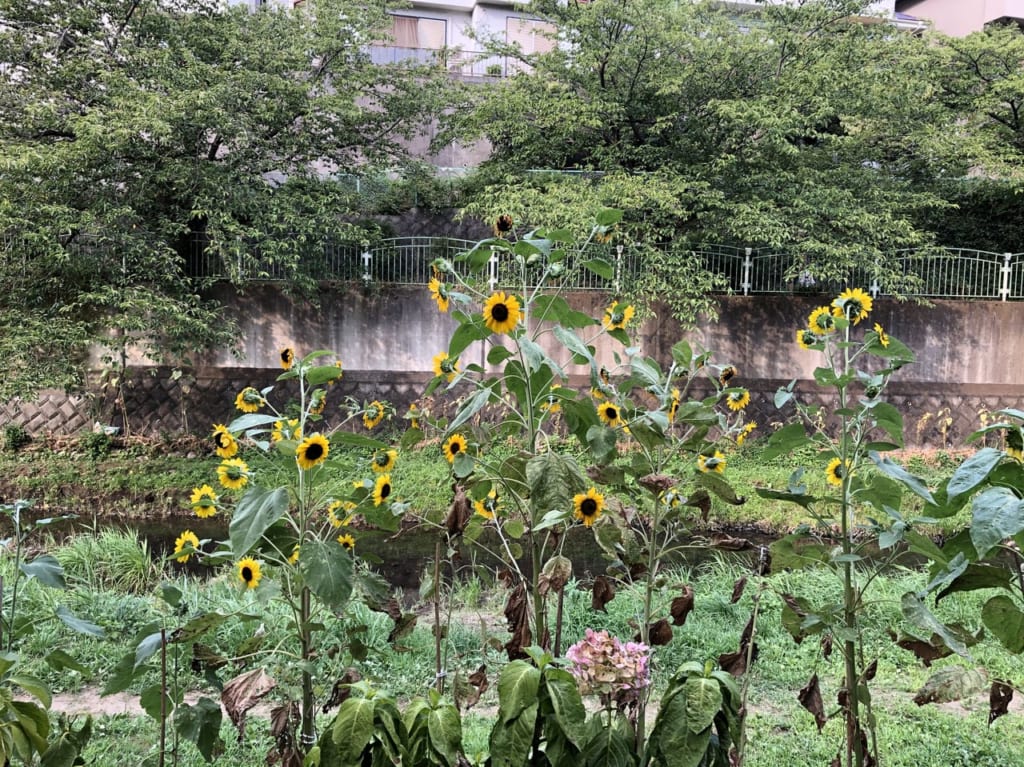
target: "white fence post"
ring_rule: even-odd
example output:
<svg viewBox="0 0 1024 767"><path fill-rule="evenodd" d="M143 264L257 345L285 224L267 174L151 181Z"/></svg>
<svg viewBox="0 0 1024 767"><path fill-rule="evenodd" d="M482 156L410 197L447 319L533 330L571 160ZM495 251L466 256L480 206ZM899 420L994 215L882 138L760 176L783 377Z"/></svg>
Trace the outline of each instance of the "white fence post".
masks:
<svg viewBox="0 0 1024 767"><path fill-rule="evenodd" d="M368 247L362 252L361 256L363 264L363 273L362 278L364 283L368 284L372 280L371 267L372 256Z"/></svg>
<svg viewBox="0 0 1024 767"><path fill-rule="evenodd" d="M488 281L490 292L494 293L498 282L498 257L496 252L492 249L491 255L488 261Z"/></svg>
<svg viewBox="0 0 1024 767"><path fill-rule="evenodd" d="M752 266L752 258L751 260L752 251L752 247L745 247L745 257L743 263L743 275L741 285L744 295L749 295L749 292L752 286L750 281Z"/></svg>
<svg viewBox="0 0 1024 767"><path fill-rule="evenodd" d="M621 288L622 260L624 247L621 243L616 246L616 253L615 274L613 284L613 288L615 295L619 295Z"/></svg>
<svg viewBox="0 0 1024 767"><path fill-rule="evenodd" d="M1011 270L1010 263L1012 256L1010 252L1003 253L1004 263L1001 269L1001 285L998 292L1003 302L1007 301L1010 293L1010 278Z"/></svg>

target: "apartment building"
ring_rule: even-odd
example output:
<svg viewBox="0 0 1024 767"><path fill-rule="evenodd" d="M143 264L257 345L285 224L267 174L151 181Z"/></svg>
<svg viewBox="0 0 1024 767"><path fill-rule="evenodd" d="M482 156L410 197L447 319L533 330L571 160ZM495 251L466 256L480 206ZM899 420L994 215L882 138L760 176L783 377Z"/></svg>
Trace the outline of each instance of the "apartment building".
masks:
<svg viewBox="0 0 1024 767"><path fill-rule="evenodd" d="M896 0L895 5L896 12L905 16L913 16L927 23L936 30L952 36L963 36L983 29L989 24L1012 23L1024 26L1024 0Z"/></svg>

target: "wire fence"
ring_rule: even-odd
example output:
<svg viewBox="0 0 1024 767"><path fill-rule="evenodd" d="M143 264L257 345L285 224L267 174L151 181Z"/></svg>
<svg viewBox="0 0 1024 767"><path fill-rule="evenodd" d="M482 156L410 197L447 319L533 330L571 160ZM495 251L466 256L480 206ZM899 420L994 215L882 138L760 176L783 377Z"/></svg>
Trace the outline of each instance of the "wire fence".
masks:
<svg viewBox="0 0 1024 767"><path fill-rule="evenodd" d="M256 281L285 281L299 276L319 282L389 283L399 285L426 284L433 275L431 264L437 258L447 259L463 277L470 277L471 268L466 260L457 257L475 248L477 242L460 238L425 236L388 238L370 244L350 243L325 243L304 254L297 264L266 254L261 247L240 243L215 248L198 234L191 241L181 269L190 277L211 280ZM903 276L915 279L912 295L929 298L1024 300L1024 253L996 253L966 248L948 248L923 253L908 251L897 253L895 263ZM680 253L678 257L691 259L708 272L720 277L721 291L743 295L783 293L829 293L850 285L863 286L874 295L884 295L878 274L865 269L853 271L841 282L820 282L807 273L801 273L792 255L766 248L709 245ZM565 257L565 288L616 292L646 268L641 256L622 246L592 244L584 251L570 250ZM478 274L493 286L510 284L513 278L511 260L484 253L477 256L483 267ZM0 259L12 264L29 261L32 248L18 238L0 234ZM104 252L83 237L70 248L87 249L92 258ZM113 268L126 268L123 259L112 251L105 252ZM604 265L597 270L582 268L583 263L596 260ZM541 269L526 274L541 277Z"/></svg>

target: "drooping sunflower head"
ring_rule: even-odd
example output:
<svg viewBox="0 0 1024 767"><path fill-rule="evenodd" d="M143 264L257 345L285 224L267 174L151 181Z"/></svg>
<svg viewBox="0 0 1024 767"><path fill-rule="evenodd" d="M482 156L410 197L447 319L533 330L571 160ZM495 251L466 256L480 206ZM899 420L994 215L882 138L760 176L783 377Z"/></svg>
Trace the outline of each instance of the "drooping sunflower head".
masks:
<svg viewBox="0 0 1024 767"><path fill-rule="evenodd" d="M433 357L433 369L436 377L444 377L449 382L453 381L459 372L459 362L458 358L450 358L447 352L441 352Z"/></svg>
<svg viewBox="0 0 1024 767"><path fill-rule="evenodd" d="M191 495L191 503L193 510L197 517L202 518L209 518L216 514L218 507L218 495L210 485L206 484L202 486L194 488Z"/></svg>
<svg viewBox="0 0 1024 767"><path fill-rule="evenodd" d="M598 404L597 411L600 420L608 426L614 428L623 425L622 411L614 402L605 401Z"/></svg>
<svg viewBox="0 0 1024 767"><path fill-rule="evenodd" d="M420 424L419 419L420 411L416 403L411 403L406 416L409 420L410 429L420 429Z"/></svg>
<svg viewBox="0 0 1024 767"><path fill-rule="evenodd" d="M389 450L378 450L374 455L371 462L371 467L374 473L389 473L394 467L397 461L398 451L390 448Z"/></svg>
<svg viewBox="0 0 1024 767"><path fill-rule="evenodd" d="M236 396L235 403L236 409L244 413L256 413L266 402L258 390L250 386L245 388Z"/></svg>
<svg viewBox="0 0 1024 767"><path fill-rule="evenodd" d="M496 237L503 238L509 234L513 229L514 223L512 216L507 214L502 214L497 217L493 226L493 232Z"/></svg>
<svg viewBox="0 0 1024 767"><path fill-rule="evenodd" d="M315 415L319 415L323 413L326 402L326 391L322 389L316 389L311 393L309 408L309 413Z"/></svg>
<svg viewBox="0 0 1024 767"><path fill-rule="evenodd" d="M214 427L212 437L217 455L222 458L232 458L238 453L239 447L237 441L224 425L217 423Z"/></svg>
<svg viewBox="0 0 1024 767"><path fill-rule="evenodd" d="M831 460L826 468L826 479L829 484L837 487L842 486L845 477L848 475L850 467L850 461L842 461L838 456Z"/></svg>
<svg viewBox="0 0 1024 767"><path fill-rule="evenodd" d="M601 516L604 505L604 496L591 486L585 493L576 494L573 499L574 517L583 522L584 526L591 527L597 519Z"/></svg>
<svg viewBox="0 0 1024 767"><path fill-rule="evenodd" d="M184 563L188 562L192 554L199 551L200 543L198 537L190 530L184 530L180 536L176 539L173 554L178 555L175 560L180 563Z"/></svg>
<svg viewBox="0 0 1024 767"><path fill-rule="evenodd" d="M888 348L890 341L887 334L879 323L874 323L874 331L877 337L878 343L884 348Z"/></svg>
<svg viewBox="0 0 1024 767"><path fill-rule="evenodd" d="M301 436L301 429L299 419L290 419L286 421L274 421L271 438L275 443L286 439L299 439Z"/></svg>
<svg viewBox="0 0 1024 767"><path fill-rule="evenodd" d="M561 401L557 394L553 392L549 392L543 399L540 406L542 411L552 415L561 411Z"/></svg>
<svg viewBox="0 0 1024 767"><path fill-rule="evenodd" d="M295 544L292 552L289 556L287 560L289 564L294 565L299 561L300 557L300 552L301 548L300 544Z"/></svg>
<svg viewBox="0 0 1024 767"><path fill-rule="evenodd" d="M737 367L730 365L723 368L720 372L718 380L722 386L726 386L729 381L738 374Z"/></svg>
<svg viewBox="0 0 1024 767"><path fill-rule="evenodd" d="M1023 437L1019 428L1011 428L1006 430L1005 437L1006 452L1008 456L1019 461L1024 461L1024 435Z"/></svg>
<svg viewBox="0 0 1024 767"><path fill-rule="evenodd" d="M328 505L327 512L329 522L333 528L339 528L347 525L351 522L356 505L353 501L349 501L335 500Z"/></svg>
<svg viewBox="0 0 1024 767"><path fill-rule="evenodd" d="M494 519L499 508L497 490L492 488L486 497L482 500L474 501L474 508L477 514L485 519L492 520Z"/></svg>
<svg viewBox="0 0 1024 767"><path fill-rule="evenodd" d="M698 456L698 467L701 472L707 472L724 473L727 463L724 454L715 449L711 455L702 455Z"/></svg>
<svg viewBox="0 0 1024 767"><path fill-rule="evenodd" d="M428 286L432 297L435 301L440 312L448 313L450 298L447 286L444 281L440 280L435 277L429 281Z"/></svg>
<svg viewBox="0 0 1024 767"><path fill-rule="evenodd" d="M234 458L223 460L217 469L218 481L226 488L232 490L238 490L244 488L248 481L250 473L247 464L241 459Z"/></svg>
<svg viewBox="0 0 1024 767"><path fill-rule="evenodd" d="M743 428L736 437L736 442L737 446L742 446L747 438L757 427L756 422L752 421L745 424Z"/></svg>
<svg viewBox="0 0 1024 767"><path fill-rule="evenodd" d="M674 422L681 400L681 391L677 388L672 388L668 406L668 419L670 423Z"/></svg>
<svg viewBox="0 0 1024 767"><path fill-rule="evenodd" d="M238 562L236 567L238 578L245 587L249 589L256 589L262 576L260 563L251 557L245 557Z"/></svg>
<svg viewBox="0 0 1024 767"><path fill-rule="evenodd" d="M453 463L458 455L465 452L468 444L467 439L461 434L456 433L451 435L446 441L443 446L443 452L448 462Z"/></svg>
<svg viewBox="0 0 1024 767"><path fill-rule="evenodd" d="M500 291L492 294L485 302L483 308L483 315L486 327L494 333L508 333L515 329L521 319L520 305L518 299L513 295Z"/></svg>
<svg viewBox="0 0 1024 767"><path fill-rule="evenodd" d="M385 415L386 410L384 405L380 401L374 400L365 407L362 418L365 428L371 430L381 423Z"/></svg>
<svg viewBox="0 0 1024 767"><path fill-rule="evenodd" d="M871 311L873 302L872 297L859 288L854 288L843 291L838 298L834 300L832 305L842 311L845 317L855 324L866 318Z"/></svg>
<svg viewBox="0 0 1024 767"><path fill-rule="evenodd" d="M280 350L279 355L279 359L282 369L286 371L290 370L294 363L294 353L293 349L289 347L285 347Z"/></svg>
<svg viewBox="0 0 1024 767"><path fill-rule="evenodd" d="M329 453L329 442L323 435L316 433L308 437L300 443L296 449L296 460L301 469L307 470L311 469L325 461Z"/></svg>
<svg viewBox="0 0 1024 767"><path fill-rule="evenodd" d="M379 506L386 501L392 492L392 487L390 475L386 474L381 474L376 480L372 494L373 501L375 506Z"/></svg>
<svg viewBox="0 0 1024 767"><path fill-rule="evenodd" d="M734 412L738 412L744 409L750 403L750 392L746 389L738 389L728 393L726 397L726 403L729 409Z"/></svg>
<svg viewBox="0 0 1024 767"><path fill-rule="evenodd" d="M607 307L604 314L603 323L604 327L609 330L622 329L630 322L634 315L635 311L634 307L630 305L622 305L617 301L613 301L611 305Z"/></svg>
<svg viewBox="0 0 1024 767"><path fill-rule="evenodd" d="M356 544L356 541L354 537L351 533L345 533L337 536L337 542L347 550L352 553Z"/></svg>
<svg viewBox="0 0 1024 767"><path fill-rule="evenodd" d="M817 307L810 315L808 321L808 329L819 336L827 335L834 332L836 328L835 323L835 317L830 307Z"/></svg>
<svg viewBox="0 0 1024 767"><path fill-rule="evenodd" d="M805 349L810 349L814 343L818 343L819 339L817 335L809 328L803 328L796 331L796 340L800 348Z"/></svg>

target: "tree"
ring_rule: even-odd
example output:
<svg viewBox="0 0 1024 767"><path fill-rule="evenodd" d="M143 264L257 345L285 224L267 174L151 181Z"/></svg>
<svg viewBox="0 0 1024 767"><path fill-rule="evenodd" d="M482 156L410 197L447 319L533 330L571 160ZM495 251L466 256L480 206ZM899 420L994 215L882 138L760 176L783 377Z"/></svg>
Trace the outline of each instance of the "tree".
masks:
<svg viewBox="0 0 1024 767"><path fill-rule="evenodd" d="M421 123L443 83L425 69L373 65L367 52L387 19L382 7L341 0L319 0L313 10L226 8L215 0L99 0L85 4L64 0L28 3L0 0L0 220L2 284L11 286L0 295L0 330L10 374L0 384L0 396L27 395L40 386L71 384L82 379L85 344L101 341L123 365L134 350L160 361L232 342L234 322L202 294L206 285L197 258L218 258L228 267L256 251L279 272L302 282L301 259L322 250L324 238L342 238L352 227L341 222L354 200L337 178L373 164L397 164L404 156L401 144Z"/></svg>
<svg viewBox="0 0 1024 767"><path fill-rule="evenodd" d="M495 152L483 169L491 183L468 210L484 216L504 212L540 225L564 215L565 200L586 199L581 209L601 204L623 208L629 226L619 234L628 245L673 243L676 250L644 270L640 292L696 298L674 307L684 321L710 280L693 280L703 269L685 251L702 242L779 248L794 257L789 277L842 281L867 274L897 293L909 284L890 258L896 250L930 245L931 233L917 223L926 213L947 208L946 200L918 178L960 174L965 166L931 126L954 121L945 106L927 97L927 42L862 17L864 3L834 0L765 6L748 15L736 16L714 3L668 3L661 0L597 0L584 4L541 0L533 8L556 27L559 44L553 52L523 57L530 68L491 89L465 95L468 109L455 113L448 135L489 138ZM522 174L528 168L587 171L585 185L574 175ZM625 203L612 199L628 186L632 192Z"/></svg>

